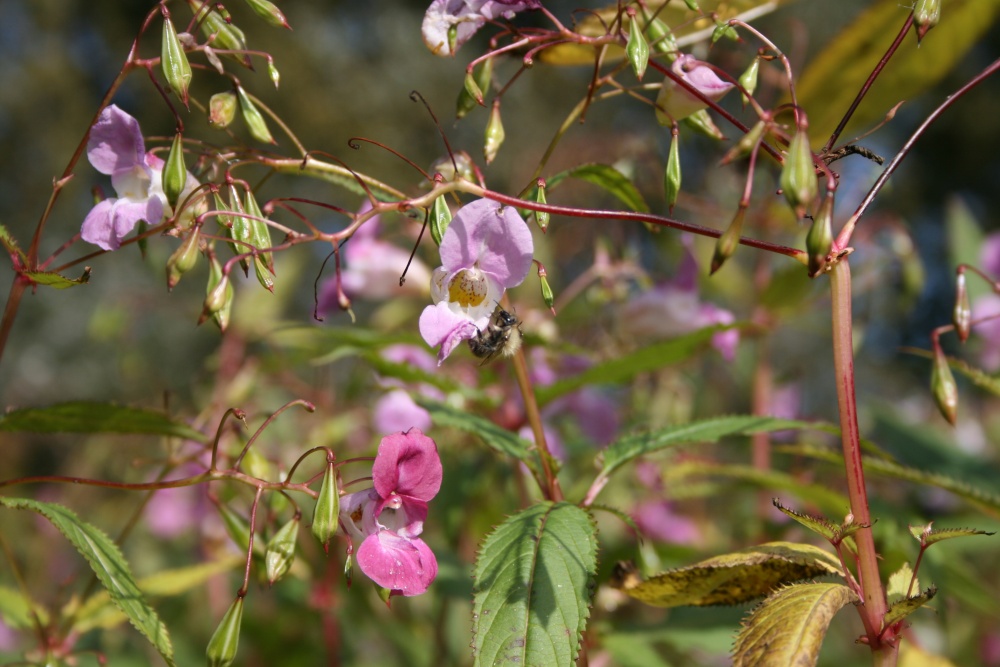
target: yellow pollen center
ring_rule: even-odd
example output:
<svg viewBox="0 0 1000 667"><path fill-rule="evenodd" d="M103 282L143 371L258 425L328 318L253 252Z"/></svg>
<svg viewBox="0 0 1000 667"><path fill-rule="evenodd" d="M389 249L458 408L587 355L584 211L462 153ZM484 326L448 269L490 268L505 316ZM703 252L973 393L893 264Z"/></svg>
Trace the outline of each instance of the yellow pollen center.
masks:
<svg viewBox="0 0 1000 667"><path fill-rule="evenodd" d="M485 300L487 293L487 283L485 277L479 271L466 269L459 272L451 281L448 288L448 298L450 302L458 303L462 308L479 306Z"/></svg>

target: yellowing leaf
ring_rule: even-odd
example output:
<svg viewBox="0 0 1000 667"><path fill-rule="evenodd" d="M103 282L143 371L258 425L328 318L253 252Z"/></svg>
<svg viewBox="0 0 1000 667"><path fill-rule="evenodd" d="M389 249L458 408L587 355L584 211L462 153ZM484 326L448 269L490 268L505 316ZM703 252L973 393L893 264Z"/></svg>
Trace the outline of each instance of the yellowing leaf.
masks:
<svg viewBox="0 0 1000 667"><path fill-rule="evenodd" d="M934 655L915 645L912 642L904 641L901 646L899 652L897 667L956 667L954 663L943 657Z"/></svg>
<svg viewBox="0 0 1000 667"><path fill-rule="evenodd" d="M855 593L840 583L813 583L785 587L768 598L751 613L738 636L733 651L733 667L764 667L793 665L800 667L815 665L825 633L834 615L847 604L857 600Z"/></svg>
<svg viewBox="0 0 1000 667"><path fill-rule="evenodd" d="M781 585L822 576L841 574L841 565L835 556L815 546L786 542L772 542L711 558L687 567L668 571L641 581L636 573L626 573L621 582L621 588L630 596L653 606L664 607L685 606L734 605L767 595Z"/></svg>
<svg viewBox="0 0 1000 667"><path fill-rule="evenodd" d="M936 595L936 588L932 587L917 595L892 603L883 619L883 628L888 627L900 621L924 605Z"/></svg>

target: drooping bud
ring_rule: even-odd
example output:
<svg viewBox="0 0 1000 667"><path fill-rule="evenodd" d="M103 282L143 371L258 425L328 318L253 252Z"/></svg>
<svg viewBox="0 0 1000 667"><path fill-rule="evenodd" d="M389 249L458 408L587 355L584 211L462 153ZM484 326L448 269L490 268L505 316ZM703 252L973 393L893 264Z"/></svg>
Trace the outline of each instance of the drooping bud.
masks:
<svg viewBox="0 0 1000 667"><path fill-rule="evenodd" d="M209 123L213 126L220 129L228 127L234 118L238 104L237 98L235 94L229 91L214 94L210 99L209 106Z"/></svg>
<svg viewBox="0 0 1000 667"><path fill-rule="evenodd" d="M249 69L253 69L249 55L245 53L248 47L243 31L225 18L216 8L222 6L216 3L210 3L203 0L188 0L189 5L199 23L203 34L210 39L210 43L213 47L235 52L232 56ZM207 11L203 11L210 7Z"/></svg>
<svg viewBox="0 0 1000 667"><path fill-rule="evenodd" d="M682 122L706 136L715 140L724 140L725 136L712 119L707 109L702 109L685 118Z"/></svg>
<svg viewBox="0 0 1000 667"><path fill-rule="evenodd" d="M268 225L263 220L264 216L251 191L247 188L244 199L244 212L259 219L246 218L249 235L248 242L256 249L263 250L271 247L271 240ZM274 283L272 277L274 273L273 255L269 253L261 253L253 257L255 270L259 282L266 289L273 292Z"/></svg>
<svg viewBox="0 0 1000 667"><path fill-rule="evenodd" d="M734 253L739 244L741 236L743 222L746 208L740 205L736 214L728 227L719 238L716 243L710 268L710 274L715 274Z"/></svg>
<svg viewBox="0 0 1000 667"><path fill-rule="evenodd" d="M827 195L824 199L814 219L806 238L806 248L808 255L808 276L813 278L820 274L826 268L827 258L833 245L832 221L834 202L834 191L828 190Z"/></svg>
<svg viewBox="0 0 1000 667"><path fill-rule="evenodd" d="M668 207L669 213L672 214L681 186L682 179L681 166L679 155L679 132L674 128L672 135L664 177L665 196Z"/></svg>
<svg viewBox="0 0 1000 667"><path fill-rule="evenodd" d="M786 199L794 210L797 218L801 218L805 213L806 207L810 205L817 195L818 189L813 157L809 144L807 125L804 120L798 128L789 145L780 179L780 185Z"/></svg>
<svg viewBox="0 0 1000 667"><path fill-rule="evenodd" d="M345 558L344 571L345 581L348 588L351 586L353 577L353 553L348 553Z"/></svg>
<svg viewBox="0 0 1000 667"><path fill-rule="evenodd" d="M330 461L323 479L313 514L312 533L323 546L325 551L329 553L328 546L329 541L337 531L339 518L340 498L337 487L335 463Z"/></svg>
<svg viewBox="0 0 1000 667"><path fill-rule="evenodd" d="M916 25L918 44L920 43L929 30L936 26L940 20L941 6L941 0L917 0L913 13L914 21Z"/></svg>
<svg viewBox="0 0 1000 667"><path fill-rule="evenodd" d="M675 78L666 77L656 99L656 116L659 123L665 127L708 107L708 103L685 87L674 78L682 79L689 87L698 91L705 98L714 102L719 100L734 87L733 84L723 81L709 65L690 55L685 54L678 57L671 65L671 71Z"/></svg>
<svg viewBox="0 0 1000 667"><path fill-rule="evenodd" d="M300 518L297 514L293 519L280 528L268 543L265 552L265 566L268 583L273 584L287 573L294 561L297 538L300 522Z"/></svg>
<svg viewBox="0 0 1000 667"><path fill-rule="evenodd" d="M282 27L291 29L284 15L273 3L268 0L245 0L252 10L269 24L275 27Z"/></svg>
<svg viewBox="0 0 1000 667"><path fill-rule="evenodd" d="M279 87L280 81L280 73L275 64L272 58L267 61L267 68L269 77L276 89Z"/></svg>
<svg viewBox="0 0 1000 667"><path fill-rule="evenodd" d="M233 663L237 653L244 601L243 597L238 595L226 612L218 627L213 634L207 646L206 651L209 667L227 667Z"/></svg>
<svg viewBox="0 0 1000 667"><path fill-rule="evenodd" d="M643 77L647 67L649 59L649 45L644 36L638 19L633 9L630 8L630 31L626 46L626 55L638 80L641 81Z"/></svg>
<svg viewBox="0 0 1000 667"><path fill-rule="evenodd" d="M938 408L944 418L952 425L956 425L958 400L958 390L956 381L948 363L947 359L939 345L935 341L934 350L934 358L931 379L931 390Z"/></svg>
<svg viewBox="0 0 1000 667"><path fill-rule="evenodd" d="M391 603L391 589L386 588L379 585L373 583L373 585L376 590L378 596L388 607Z"/></svg>
<svg viewBox="0 0 1000 667"><path fill-rule="evenodd" d="M956 280L956 300L953 312L953 324L959 338L962 343L966 342L970 333L972 314L969 296L966 284L966 277L964 269L960 268L957 273Z"/></svg>
<svg viewBox="0 0 1000 667"><path fill-rule="evenodd" d="M699 6L697 0L684 0L689 10L697 12L701 11Z"/></svg>
<svg viewBox="0 0 1000 667"><path fill-rule="evenodd" d="M237 86L236 88L242 115L253 137L263 143L276 144L263 116L252 100L249 95L242 86Z"/></svg>
<svg viewBox="0 0 1000 667"><path fill-rule="evenodd" d="M433 203L430 216L430 229L432 238L439 247L445 232L450 224L452 219L452 214L445 196L439 196Z"/></svg>
<svg viewBox="0 0 1000 667"><path fill-rule="evenodd" d="M535 211L534 213L536 222L542 232L545 233L550 222L551 217L550 213L542 211ZM536 202L542 204L547 204L546 193L546 184L545 179L539 178L536 183L537 189L536 198Z"/></svg>
<svg viewBox="0 0 1000 667"><path fill-rule="evenodd" d="M657 17L649 18L648 13L644 8L644 15L647 21L647 30L652 48L657 52L661 54L666 54L671 61L675 60L678 49L677 41L675 36L667 24Z"/></svg>
<svg viewBox="0 0 1000 667"><path fill-rule="evenodd" d="M711 42L713 45L723 37L732 41L739 41L739 36L734 26L731 25L727 22L719 21L716 25L711 37Z"/></svg>
<svg viewBox="0 0 1000 667"><path fill-rule="evenodd" d="M175 209L185 186L187 182L187 171L184 157L183 140L183 135L179 131L175 136L162 171L162 188L171 209Z"/></svg>
<svg viewBox="0 0 1000 667"><path fill-rule="evenodd" d="M252 241L252 233L249 221L244 215L218 215L217 219L225 228L226 233L233 240L229 244L235 256L244 255L251 251ZM245 212L235 185L229 184L229 199L231 204L227 205L219 194L215 192L215 200L216 210L221 211L226 210L241 214ZM239 261L245 275L249 275L249 269L250 263L246 257L242 257Z"/></svg>
<svg viewBox="0 0 1000 667"><path fill-rule="evenodd" d="M543 301L553 314L555 316L554 301L554 294L551 285L547 279L547 275L544 271L544 269L540 269L538 274L540 283L541 293Z"/></svg>
<svg viewBox="0 0 1000 667"><path fill-rule="evenodd" d="M183 274L193 269L196 264L199 253L199 231L196 226L167 261L167 282L168 290L172 290Z"/></svg>
<svg viewBox="0 0 1000 667"><path fill-rule="evenodd" d="M734 160L749 154L761 143L768 124L764 120L760 120L726 153L720 162L722 164L728 164Z"/></svg>
<svg viewBox="0 0 1000 667"><path fill-rule="evenodd" d="M489 120L486 127L484 149L484 156L487 164L491 163L496 156L498 151L504 140L505 134L501 119L499 99L495 99L493 104Z"/></svg>
<svg viewBox="0 0 1000 667"><path fill-rule="evenodd" d="M755 92L758 81L759 67L760 59L755 57L751 63L738 80L743 90L742 96L744 104L749 103L749 98Z"/></svg>
<svg viewBox="0 0 1000 667"><path fill-rule="evenodd" d="M463 89L459 94L456 104L456 119L460 119L477 106L485 106L482 91L490 87L494 64L494 58L488 58L475 69L471 74L467 73Z"/></svg>
<svg viewBox="0 0 1000 667"><path fill-rule="evenodd" d="M161 54L161 66L166 80L170 88L186 107L188 106L188 91L192 76L192 70L175 28L168 14L165 14L163 24Z"/></svg>
<svg viewBox="0 0 1000 667"><path fill-rule="evenodd" d="M234 290L228 279L228 275L223 274L222 266L213 255L209 265L210 270L207 286L207 295L204 309L199 324L210 314L222 332L225 331L229 323L234 294Z"/></svg>

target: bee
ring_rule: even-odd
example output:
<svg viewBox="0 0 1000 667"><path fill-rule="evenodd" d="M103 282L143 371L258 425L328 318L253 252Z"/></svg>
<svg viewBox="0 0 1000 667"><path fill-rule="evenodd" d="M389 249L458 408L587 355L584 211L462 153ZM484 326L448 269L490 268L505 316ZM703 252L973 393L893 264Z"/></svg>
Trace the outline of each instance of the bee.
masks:
<svg viewBox="0 0 1000 667"><path fill-rule="evenodd" d="M498 306L487 327L483 330L479 330L474 337L467 341L473 355L483 360L483 365L498 356L505 358L514 355L521 346L522 339L521 322L502 308Z"/></svg>

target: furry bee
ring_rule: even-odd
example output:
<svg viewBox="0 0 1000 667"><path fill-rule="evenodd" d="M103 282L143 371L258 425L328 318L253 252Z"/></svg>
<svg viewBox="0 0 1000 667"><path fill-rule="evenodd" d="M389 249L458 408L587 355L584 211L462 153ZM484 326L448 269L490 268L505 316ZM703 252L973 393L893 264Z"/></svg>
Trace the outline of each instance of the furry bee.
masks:
<svg viewBox="0 0 1000 667"><path fill-rule="evenodd" d="M467 341L473 355L482 359L484 364L498 356L505 358L514 355L520 347L522 341L521 322L499 306L485 329L478 331L476 335Z"/></svg>

